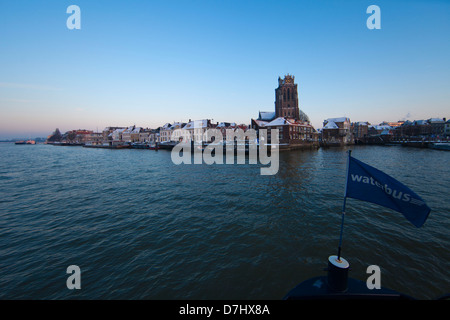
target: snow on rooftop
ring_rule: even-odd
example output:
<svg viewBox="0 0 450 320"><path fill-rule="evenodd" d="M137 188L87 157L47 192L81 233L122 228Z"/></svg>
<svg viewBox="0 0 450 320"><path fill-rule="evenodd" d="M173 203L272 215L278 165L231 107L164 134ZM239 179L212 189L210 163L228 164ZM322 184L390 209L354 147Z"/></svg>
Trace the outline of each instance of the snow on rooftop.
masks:
<svg viewBox="0 0 450 320"><path fill-rule="evenodd" d="M208 120L206 119L202 119L204 120L197 120L191 121L184 126L183 129L190 129L207 128L208 124Z"/></svg>
<svg viewBox="0 0 450 320"><path fill-rule="evenodd" d="M123 133L125 130L125 128L119 128L115 130L112 132L119 133Z"/></svg>
<svg viewBox="0 0 450 320"><path fill-rule="evenodd" d="M266 126L269 122L267 121L259 120L251 119L260 127Z"/></svg>
<svg viewBox="0 0 450 320"><path fill-rule="evenodd" d="M275 112L270 112L260 111L258 120L268 121L272 121L275 117Z"/></svg>
<svg viewBox="0 0 450 320"><path fill-rule="evenodd" d="M287 125L289 124L287 120L283 117L278 117L280 118L277 118L265 125L268 126L274 126Z"/></svg>
<svg viewBox="0 0 450 320"><path fill-rule="evenodd" d="M125 133L132 133L133 129L134 131L134 126L132 126L128 127L125 131L122 132Z"/></svg>
<svg viewBox="0 0 450 320"><path fill-rule="evenodd" d="M223 128L227 127L236 126L236 124L234 123L222 122L218 124L217 127L218 128Z"/></svg>
<svg viewBox="0 0 450 320"><path fill-rule="evenodd" d="M431 124L433 122L444 123L444 120L441 118L431 118L428 120Z"/></svg>
<svg viewBox="0 0 450 320"><path fill-rule="evenodd" d="M325 129L339 129L339 128L334 121L330 121L330 119L329 119L327 124L322 128Z"/></svg>
<svg viewBox="0 0 450 320"><path fill-rule="evenodd" d="M340 117L336 118L330 118L326 120L329 122L330 122L330 121L335 123L338 122L342 122L349 121L349 118L345 117Z"/></svg>

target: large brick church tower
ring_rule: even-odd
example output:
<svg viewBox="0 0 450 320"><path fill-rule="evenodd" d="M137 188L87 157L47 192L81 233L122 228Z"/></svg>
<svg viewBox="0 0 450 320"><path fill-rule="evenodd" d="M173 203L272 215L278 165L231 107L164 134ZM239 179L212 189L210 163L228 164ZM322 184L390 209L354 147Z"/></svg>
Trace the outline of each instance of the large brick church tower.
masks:
<svg viewBox="0 0 450 320"><path fill-rule="evenodd" d="M300 114L298 102L298 97L297 84L294 83L294 79L295 77L288 74L283 78L285 79L278 78L278 82L279 86L275 90L275 117L282 117L291 118L296 120L300 120Z"/></svg>

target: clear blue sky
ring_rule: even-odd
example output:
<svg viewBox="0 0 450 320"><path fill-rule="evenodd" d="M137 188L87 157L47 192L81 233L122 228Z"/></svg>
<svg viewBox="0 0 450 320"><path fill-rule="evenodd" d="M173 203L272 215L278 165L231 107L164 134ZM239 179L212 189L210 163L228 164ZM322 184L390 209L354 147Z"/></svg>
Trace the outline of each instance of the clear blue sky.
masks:
<svg viewBox="0 0 450 320"><path fill-rule="evenodd" d="M171 1L100 1L96 0L44 1L0 0L0 138L47 136L57 127L64 131L81 128L97 130L109 125L157 127L167 122L209 118L219 121L247 123L261 111L273 111L278 76L293 74L299 86L300 108L308 114L316 128L322 127L323 120L330 117L347 116L353 121L368 121L375 124L385 121L424 119L435 117L450 117L450 1L318 1L252 1L245 0ZM81 30L69 30L66 26L67 6L77 4L81 10ZM381 10L381 30L369 30L366 26L367 6L377 4Z"/></svg>

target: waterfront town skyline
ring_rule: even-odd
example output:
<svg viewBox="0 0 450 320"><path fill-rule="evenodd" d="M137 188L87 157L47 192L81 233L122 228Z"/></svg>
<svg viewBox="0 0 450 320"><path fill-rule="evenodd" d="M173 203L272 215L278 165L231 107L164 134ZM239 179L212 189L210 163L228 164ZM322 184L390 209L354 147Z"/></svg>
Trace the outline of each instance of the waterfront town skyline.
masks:
<svg viewBox="0 0 450 320"><path fill-rule="evenodd" d="M412 120L407 117L412 115L408 113L405 118L395 121L388 121L384 120L379 123L374 123L368 120L356 121L352 122L350 117L345 114L337 117L330 117L320 120L312 119L300 108L299 104L301 93L297 92L298 85L295 81L295 76L288 73L283 78L278 77L278 82L279 86L275 90L274 111L265 111L259 110L258 117L252 117L247 121L233 121L233 118L240 118L239 116L233 115L222 121L211 118L203 117L193 120L190 117L188 121L178 120L168 121L163 124L152 126L136 125L136 122L124 126L122 122L114 122L116 125L107 125L102 129L98 127L85 129L86 127L76 129L72 128L57 127L56 129L65 133L72 132L82 132L99 133L110 128L121 128L123 131L137 129L147 131L164 130L167 126L182 129L189 123L197 123L200 121L207 121L209 128L223 127L241 128L245 130L249 128L254 128L259 125L255 121L263 121L265 126L278 118L291 119L304 121L311 126L312 130L322 135L324 129L333 129L337 122L347 123L338 126L341 127L346 126L349 132L352 125L352 133L355 125L364 124L379 133L383 130L396 128L406 122L406 123L441 122L445 123L444 127L441 135L446 136L450 135L450 121L445 117L432 117L424 119L416 119ZM0 137L0 141L27 139L32 139L34 134L39 140L50 136L48 130L45 132L32 134L23 134L20 136ZM289 89L285 89L281 94L281 86L288 86L292 86L292 93L289 93ZM279 109L282 104L284 104L283 108ZM171 138L166 136L166 141ZM164 141L157 138L158 142Z"/></svg>
<svg viewBox="0 0 450 320"><path fill-rule="evenodd" d="M348 117L353 121L368 121L376 125L384 121L413 120L445 117L450 99L450 43L443 35L450 33L449 4L444 2L415 1L410 2L375 1L381 9L381 30L369 30L366 25L368 3L350 1L345 3L304 1L289 1L282 5L275 1L260 2L250 1L148 2L130 4L121 0L112 3L77 0L75 4L81 8L81 30L71 30L66 27L67 7L73 3L43 1L28 3L10 1L2 3L0 35L2 46L0 53L0 139L46 136L57 127L62 131L83 128L96 131L109 126L136 126L156 128L165 124L193 119L210 119L215 122L230 121L247 124L257 111L273 110L273 93L277 77L289 73L297 76L300 108L309 116L314 127L319 129L328 117Z"/></svg>
<svg viewBox="0 0 450 320"><path fill-rule="evenodd" d="M284 78L278 77L278 86L275 90L275 103L274 111L259 111L257 117L251 119L250 124L239 124L235 122L214 122L210 119L192 120L185 122L179 122L167 123L154 129L136 126L106 127L101 131L83 130L71 130L62 134L58 128L47 138L46 143L65 145L83 145L88 147L105 148L149 148L156 149L160 147L171 148L184 139L188 139L207 144L213 141L226 144L233 139L233 135L241 140L245 139L244 132L248 133L249 142L254 139L258 141L256 137L262 129L268 143L276 143L281 150L308 149L321 147L340 146L356 144L388 144L401 141L415 144L419 141L421 146L432 141L448 141L450 136L450 120L444 117L410 121L383 122L377 125L373 125L367 121L351 122L349 117L326 118L323 122L323 127L316 129L312 126L309 116L299 108L298 85L295 81L295 75L286 74ZM222 136L218 142L214 132L218 130ZM273 134L277 134L275 142L272 141Z"/></svg>
<svg viewBox="0 0 450 320"><path fill-rule="evenodd" d="M326 128L326 123L328 119L334 119L347 118L351 123L366 123L370 126L385 126L389 124L393 128L405 122L410 122L443 119L445 123L447 120L446 115L442 116L427 117L424 119L411 119L409 113L401 119L396 120L381 116L382 121L378 123L365 119L361 119L357 121L351 121L351 117L345 113L332 117L328 117L324 119L310 119L306 114L299 106L299 99L301 102L301 93L297 93L297 83L295 83L296 97L296 108L300 110L301 114L306 115L308 121L316 131L321 132L322 128ZM124 125L123 121L115 121L113 126L111 124L96 126L95 128L83 126L77 128L71 127L55 126L62 132L81 131L100 132L106 128L111 127L127 129L131 127L136 128L157 130L171 124L186 124L192 121L189 114L185 114L181 119L169 121L152 126L147 123L154 123L150 121L133 122ZM232 123L241 127L252 127L252 121L260 118L252 117L246 121L234 121L243 118L233 114L225 119L216 119L205 117L200 117L194 121L208 120L216 125L227 123ZM0 136L0 140L11 140L39 138L46 138L54 130L48 127L48 130L39 132L32 132L4 134ZM279 116L284 116L288 119L291 114L280 114L277 110L277 94L275 94L275 99L274 103L275 107L274 112L270 111L254 110L253 115L258 111L260 117L262 112ZM288 72L284 77L289 77L291 76ZM269 120L275 120L274 116ZM280 81L280 76L277 81Z"/></svg>
<svg viewBox="0 0 450 320"><path fill-rule="evenodd" d="M168 122L155 128L134 125L122 126L107 126L102 130L76 129L64 130L60 140L64 142L91 143L111 143L111 141L132 143L137 142L148 142L157 143L175 141L179 138L173 136L174 131L178 129L188 130L197 127L205 131L209 129L221 129L224 136L227 129L237 130L260 129L280 129L286 125L286 132L283 144L294 145L298 147L305 147L305 143L318 142L345 145L352 144L356 142L365 143L370 142L365 138L379 136L394 136L393 130L406 125L422 126L426 124L431 129L403 130L407 132L411 131L420 134L431 135L435 138L443 138L450 135L450 121L446 117L415 120L384 121L379 124L373 124L368 121L351 122L350 117L344 116L324 119L320 128L314 127L310 118L299 106L298 83L295 82L295 76L287 73L284 78L278 77L278 86L275 91L274 111L258 111L258 117L252 117L248 123L242 123L231 121L218 121L214 123L213 119L204 118L200 120L176 121ZM47 139L53 137L60 134L60 129L56 128L52 134L46 135ZM33 139L29 137L11 139L12 140ZM44 137L36 137L41 141ZM284 135L281 132L280 139Z"/></svg>
<svg viewBox="0 0 450 320"><path fill-rule="evenodd" d="M278 77L278 86L275 90L274 110L264 111L259 110L257 117L252 117L248 123L240 123L232 121L215 122L211 119L207 119L169 122L155 128L132 125L124 126L108 126L101 130L72 129L65 131L63 135L57 127L52 134L47 136L47 141L51 143L59 142L85 144L100 144L112 146L124 143L150 143L155 144L173 142L178 142L181 129L190 134L197 141L205 139L201 136L209 129L220 129L225 141L225 132L230 129L234 131L253 129L257 132L261 129L280 129L280 146L287 146L291 149L310 147L322 145L349 145L355 143L373 143L381 140L385 143L395 137L427 136L435 139L447 138L450 134L450 121L446 117L421 120L401 120L394 122L383 121L379 124L372 124L368 121L352 122L348 116L323 119L323 126L315 129L310 118L299 106L298 82L296 83L294 75L286 74L284 78Z"/></svg>
<svg viewBox="0 0 450 320"><path fill-rule="evenodd" d="M186 118L187 120L182 119L180 120L167 121L163 124L155 126L146 125L141 123L146 123L145 121L129 123L125 123L118 121L113 123L116 125L95 126L95 128L84 126L77 127L63 126L59 126L57 125L47 130L37 131L29 131L25 130L21 132L12 132L2 133L0 137L0 141L28 139L41 138L46 139L56 128L63 133L75 130L96 132L100 132L106 127L128 128L132 126L145 129L157 129L162 127L166 124L182 123L186 124L192 120L191 118ZM353 121L351 117L343 116L330 117L322 120L313 119L311 122L313 126L317 131L323 128L323 122L329 119L333 119L345 117L350 119L352 123L366 123L370 126L382 126L388 124L398 124L404 122L411 122L411 123L419 121L421 122L434 119L446 119L446 122L450 121L444 116L433 117L429 116L424 118L416 119L403 117L405 118L397 120L390 119L386 116L385 120L379 122L379 123L366 120L357 121ZM243 125L250 126L252 118L245 122L234 121L231 116L227 118L218 120L212 118L208 119L214 121L217 125L221 123L234 123L241 126ZM199 121L208 118L201 117L195 120ZM314 123L320 123L317 128Z"/></svg>

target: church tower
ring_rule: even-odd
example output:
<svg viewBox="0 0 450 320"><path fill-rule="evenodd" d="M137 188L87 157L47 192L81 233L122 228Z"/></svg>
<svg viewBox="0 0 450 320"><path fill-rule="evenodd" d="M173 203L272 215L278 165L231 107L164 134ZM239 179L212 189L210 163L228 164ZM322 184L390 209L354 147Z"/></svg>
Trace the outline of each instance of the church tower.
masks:
<svg viewBox="0 0 450 320"><path fill-rule="evenodd" d="M285 75L284 79L278 78L278 82L279 86L275 90L275 117L284 117L291 118L296 120L300 120L300 115L298 103L298 99L297 84L294 83L294 78L296 77L289 75Z"/></svg>

